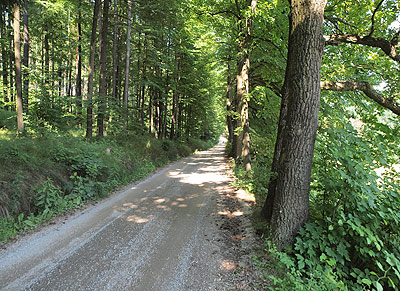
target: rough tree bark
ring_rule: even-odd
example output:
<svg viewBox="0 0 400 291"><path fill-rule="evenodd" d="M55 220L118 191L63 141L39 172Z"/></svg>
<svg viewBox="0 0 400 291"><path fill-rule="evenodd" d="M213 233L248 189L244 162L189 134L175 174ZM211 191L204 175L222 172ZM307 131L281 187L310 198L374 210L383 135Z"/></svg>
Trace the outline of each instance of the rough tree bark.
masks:
<svg viewBox="0 0 400 291"><path fill-rule="evenodd" d="M279 170L279 163L282 149L283 145L283 134L286 129L286 121L288 102L288 89L287 85L288 75L288 65L286 65L285 80L281 91L281 95L282 99L281 102L280 115L279 119L277 136L275 144L275 148L271 170L271 175L268 187L268 192L266 200L261 211L261 215L268 221L270 222L272 215L275 197L277 181L277 174ZM290 50L291 45L290 36L289 35L288 48L288 55L287 59L291 58L289 56L291 49Z"/></svg>
<svg viewBox="0 0 400 291"><path fill-rule="evenodd" d="M293 243L295 236L302 225L306 222L309 212L309 195L312 161L316 134L318 123L318 114L320 99L320 71L324 42L322 34L324 8L327 0L290 0L291 22L290 39L291 43L287 69L288 107L286 119L286 128L283 134L283 144L280 156L279 167L271 221L272 238L279 248Z"/></svg>
<svg viewBox="0 0 400 291"><path fill-rule="evenodd" d="M19 133L23 133L24 129L23 113L22 90L21 62L21 52L20 29L20 9L19 4L17 1L14 5L14 18L13 22L14 30L14 45L15 67L15 73L16 97L17 121L17 129Z"/></svg>
<svg viewBox="0 0 400 291"><path fill-rule="evenodd" d="M88 88L87 99L88 97L87 114L86 137L90 139L93 135L93 80L94 76L95 56L95 49L97 33L97 26L100 7L100 0L95 0L94 6L94 10L92 23L92 27L90 43L90 54L89 58L88 79Z"/></svg>

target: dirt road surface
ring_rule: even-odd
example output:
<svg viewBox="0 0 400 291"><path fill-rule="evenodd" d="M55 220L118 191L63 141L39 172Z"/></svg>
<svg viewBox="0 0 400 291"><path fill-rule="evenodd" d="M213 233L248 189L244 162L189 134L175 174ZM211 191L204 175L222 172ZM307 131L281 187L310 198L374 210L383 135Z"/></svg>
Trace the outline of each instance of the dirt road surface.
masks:
<svg viewBox="0 0 400 291"><path fill-rule="evenodd" d="M227 162L223 155L224 144L220 144L213 148L181 160L163 168L148 178L135 185L131 186L96 205L83 210L69 218L60 221L24 238L0 252L0 290L197 290L251 290L251 276L242 273L249 270L247 264L251 242L248 221L244 212L241 194L234 191L230 185L231 179L227 173Z"/></svg>

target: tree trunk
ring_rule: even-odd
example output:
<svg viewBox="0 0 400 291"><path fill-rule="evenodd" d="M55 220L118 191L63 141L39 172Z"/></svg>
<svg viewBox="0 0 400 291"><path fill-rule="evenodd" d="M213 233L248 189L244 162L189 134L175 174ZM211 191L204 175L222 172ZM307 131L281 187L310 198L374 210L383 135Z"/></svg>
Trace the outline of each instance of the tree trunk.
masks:
<svg viewBox="0 0 400 291"><path fill-rule="evenodd" d="M25 0L23 3L23 28L24 48L23 61L24 69L23 80L24 78L23 89L23 105L24 112L28 112L29 98L29 18L27 2L29 0Z"/></svg>
<svg viewBox="0 0 400 291"><path fill-rule="evenodd" d="M172 103L172 113L171 120L170 135L170 139L175 139L176 137L177 126L178 110L178 100L179 94L178 89L179 91L180 75L180 57L179 57L177 52L175 52L175 69L176 77L174 81L175 81L175 86L173 94Z"/></svg>
<svg viewBox="0 0 400 291"><path fill-rule="evenodd" d="M99 99L98 106L99 110L97 118L97 126L98 130L96 135L103 138L105 131L104 126L104 122L106 107L106 101L105 103L107 92L107 82L106 78L107 70L106 66L107 56L107 44L108 22L108 16L109 6L110 0L104 0L104 4L102 22L102 28L100 41L100 45L101 50L100 55L100 67L99 90Z"/></svg>
<svg viewBox="0 0 400 291"><path fill-rule="evenodd" d="M318 114L320 98L320 71L324 42L322 35L323 19L325 0L292 0L290 4L291 8L291 24L290 39L291 43L288 64L288 108L286 120L286 129L283 135L283 145L280 157L278 175L271 222L272 238L279 248L283 247L294 242L295 237L301 226L306 222L309 212L309 196L311 172L314 145L318 123Z"/></svg>
<svg viewBox="0 0 400 291"><path fill-rule="evenodd" d="M58 97L61 97L63 92L63 73L62 64L62 60L60 57L58 65Z"/></svg>
<svg viewBox="0 0 400 291"><path fill-rule="evenodd" d="M275 148L271 170L271 176L268 187L268 192L267 197L262 209L261 214L264 218L270 221L272 217L273 207L275 198L277 178L277 174L279 169L279 164L283 143L283 134L286 129L286 120L288 100L288 93L286 84L285 80L282 91L282 96L280 112L280 117L278 127L277 140L276 138ZM290 47L290 41L289 44Z"/></svg>
<svg viewBox="0 0 400 291"><path fill-rule="evenodd" d="M236 100L235 104L239 119L236 124L240 127L239 135L234 143L235 146L234 151L234 155L236 159L241 158L243 159L243 165L245 170L247 171L251 170L250 141L249 127L248 100L250 91L249 88L249 75L250 61L251 39L252 17L255 12L257 1L255 0L250 0L251 12L250 16L243 19L244 25L242 23L242 28L241 35L242 39L239 45L239 51L240 55L238 62L238 72L236 76Z"/></svg>
<svg viewBox="0 0 400 291"><path fill-rule="evenodd" d="M73 55L71 52L70 57L69 61L68 59L67 70L67 96L72 96L72 71Z"/></svg>
<svg viewBox="0 0 400 291"><path fill-rule="evenodd" d="M177 132L177 136L179 139L182 135L183 129L183 105L182 101L184 97L181 95L179 95L178 102L178 124L177 128L178 128Z"/></svg>
<svg viewBox="0 0 400 291"><path fill-rule="evenodd" d="M116 99L117 93L116 95L117 87L117 62L118 62L117 58L117 54L118 34L117 28L118 14L118 0L114 0L114 20L113 41L113 62L112 83L112 97L114 102Z"/></svg>
<svg viewBox="0 0 400 291"><path fill-rule="evenodd" d="M45 28L44 29L45 33L44 40L44 68L45 82L46 92L46 96L48 96L49 90L49 78L50 56L50 52L49 37L49 33L48 24L45 24Z"/></svg>
<svg viewBox="0 0 400 291"><path fill-rule="evenodd" d="M152 134L154 133L154 125L153 121L154 117L154 107L153 105L154 101L154 97L155 91L154 87L151 87L149 90L149 107L148 111L149 117L149 133Z"/></svg>
<svg viewBox="0 0 400 291"><path fill-rule="evenodd" d="M143 133L145 130L145 111L144 113L145 105L145 98L146 86L145 82L147 81L147 54L147 46L148 42L147 39L147 35L145 32L144 39L144 57L142 65L142 79L143 83L141 87L140 100L140 119Z"/></svg>
<svg viewBox="0 0 400 291"><path fill-rule="evenodd" d="M249 92L249 69L250 65L249 54L242 64L242 67L240 79L236 81L242 85L241 100L239 108L240 108L240 118L242 131L240 136L241 140L240 139L241 145L240 149L241 151L240 155L243 159L244 169L247 171L251 170L250 146L249 123L248 104Z"/></svg>
<svg viewBox="0 0 400 291"><path fill-rule="evenodd" d="M76 108L76 114L79 119L82 113L82 51L81 38L82 34L81 23L81 0L79 0L78 5L78 9L77 30L77 50L76 71Z"/></svg>
<svg viewBox="0 0 400 291"><path fill-rule="evenodd" d="M20 10L19 3L14 3L14 19L13 23L14 29L14 44L15 66L15 73L16 97L17 123L17 128L19 133L23 133L24 129L23 113L22 90L21 62L21 52L20 29Z"/></svg>
<svg viewBox="0 0 400 291"><path fill-rule="evenodd" d="M271 175L268 187L268 192L266 200L261 211L261 215L269 222L271 221L275 197L276 189L277 178L277 174L279 170L279 164L283 143L283 135L286 130L286 121L288 101L288 79L289 67L287 62L286 66L284 83L281 90L281 103L279 121L278 126L278 130L276 139L273 160L271 170ZM291 51L292 42L290 39L290 35L289 33L288 44L288 51L287 60L291 59ZM289 31L291 31L292 23L289 15Z"/></svg>
<svg viewBox="0 0 400 291"><path fill-rule="evenodd" d="M4 99L4 103L8 103L9 101L9 88L8 81L9 61L9 56L8 58L9 53L8 49L6 45L6 40L4 44L3 42L2 51L2 65L3 85ZM8 35L6 31L7 30L6 25L5 12L2 12L0 16L1 16L1 38L5 40L7 39ZM5 109L8 109L8 106L5 106Z"/></svg>
<svg viewBox="0 0 400 291"><path fill-rule="evenodd" d="M171 120L170 135L170 139L175 139L176 120L177 114L177 103L178 95L176 91L176 89L174 93L173 92L172 103L172 113Z"/></svg>
<svg viewBox="0 0 400 291"><path fill-rule="evenodd" d="M93 134L93 80L94 76L95 58L95 48L96 42L98 17L101 4L100 0L95 0L94 6L94 10L92 22L92 27L90 43L90 54L89 58L88 79L88 97L87 114L86 137L91 138Z"/></svg>
<svg viewBox="0 0 400 291"><path fill-rule="evenodd" d="M227 112L226 119L228 131L228 139L231 144L233 143L233 131L232 110L232 85L231 68L230 61L228 61L227 78L226 100L226 108Z"/></svg>
<svg viewBox="0 0 400 291"><path fill-rule="evenodd" d="M9 102L13 102L15 101L14 88L13 83L14 85L14 77L13 73L16 71L11 68L15 67L15 54L13 54L15 46L14 40L12 36L10 36L9 39L9 72L9 79L8 77L9 83L8 81L9 87ZM13 31L13 29L11 25L14 16L12 11L9 11L8 18L8 28L9 32ZM13 108L15 107L10 107Z"/></svg>
<svg viewBox="0 0 400 291"><path fill-rule="evenodd" d="M130 62L130 54L131 42L130 38L131 34L131 7L132 5L131 0L128 0L128 20L127 33L126 48L125 69L124 94L123 92L123 104L126 110L127 110L128 106L128 102L129 94L128 96L129 82Z"/></svg>

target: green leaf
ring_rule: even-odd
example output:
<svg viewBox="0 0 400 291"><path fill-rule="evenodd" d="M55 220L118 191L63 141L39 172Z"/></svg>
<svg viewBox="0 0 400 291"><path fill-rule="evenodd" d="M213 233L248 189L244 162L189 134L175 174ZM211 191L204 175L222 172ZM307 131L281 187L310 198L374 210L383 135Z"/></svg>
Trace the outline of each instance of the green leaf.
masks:
<svg viewBox="0 0 400 291"><path fill-rule="evenodd" d="M381 271L385 271L382 265L378 260L376 263L379 268Z"/></svg>
<svg viewBox="0 0 400 291"><path fill-rule="evenodd" d="M377 291L383 291L383 286L377 281L374 283L376 288L377 288Z"/></svg>
<svg viewBox="0 0 400 291"><path fill-rule="evenodd" d="M370 286L372 282L370 282L372 281L367 278L363 278L361 281L362 283L367 285Z"/></svg>

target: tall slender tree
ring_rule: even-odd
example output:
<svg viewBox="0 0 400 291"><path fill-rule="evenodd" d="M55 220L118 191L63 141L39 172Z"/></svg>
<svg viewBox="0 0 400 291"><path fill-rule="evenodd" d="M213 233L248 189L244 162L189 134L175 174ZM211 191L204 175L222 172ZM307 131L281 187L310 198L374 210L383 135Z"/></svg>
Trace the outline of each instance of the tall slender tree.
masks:
<svg viewBox="0 0 400 291"><path fill-rule="evenodd" d="M128 106L129 92L129 82L130 64L130 60L131 40L131 29L132 15L131 17L132 4L131 0L128 0L128 12L127 33L126 46L125 67L124 87L123 96L123 104L126 110L127 110Z"/></svg>
<svg viewBox="0 0 400 291"><path fill-rule="evenodd" d="M112 95L113 101L115 101L117 94L117 65L118 61L117 56L118 36L118 0L114 0L114 19L113 40L113 61L112 82Z"/></svg>
<svg viewBox="0 0 400 291"><path fill-rule="evenodd" d="M23 3L23 34L24 44L23 49L24 47L23 60L24 71L23 78L23 101L24 107L23 105L24 112L28 112L29 98L29 23L28 4L28 0L24 0Z"/></svg>
<svg viewBox="0 0 400 291"><path fill-rule="evenodd" d="M248 4L251 10L249 16L244 16L244 13L240 10L240 6L238 0L235 1L238 11L238 15L241 15L240 27L239 44L238 50L239 56L237 65L236 86L236 108L239 119L237 124L240 128L239 140L235 143L236 149L234 150L236 158L242 158L243 160L245 170L247 171L251 170L250 141L250 132L248 106L248 100L250 91L249 84L250 57L251 43L252 20L257 4L257 0L250 0Z"/></svg>
<svg viewBox="0 0 400 291"><path fill-rule="evenodd" d="M77 49L76 70L76 90L75 94L76 98L76 114L78 118L80 118L82 111L82 42L82 27L81 23L82 21L81 4L81 0L78 0L78 5L77 26Z"/></svg>
<svg viewBox="0 0 400 291"><path fill-rule="evenodd" d="M16 97L17 121L17 128L19 133L23 133L24 129L23 113L22 90L21 62L21 52L20 29L20 7L19 2L14 2L14 18L13 22L14 30L14 45L15 67L15 73Z"/></svg>
<svg viewBox="0 0 400 291"><path fill-rule="evenodd" d="M104 120L105 122L105 117L107 94L107 39L109 18L109 6L110 0L104 0L103 8L102 25L99 48L100 46L100 66L99 89L99 100L98 104L97 125L97 134L99 137L103 137L105 133L105 127Z"/></svg>
<svg viewBox="0 0 400 291"><path fill-rule="evenodd" d="M88 90L87 97L88 101L87 110L87 115L86 136L87 138L91 138L93 134L93 96L94 78L95 56L95 52L97 33L97 26L100 8L101 4L100 0L95 0L94 7L92 22L92 28L90 42L89 68L88 69Z"/></svg>

